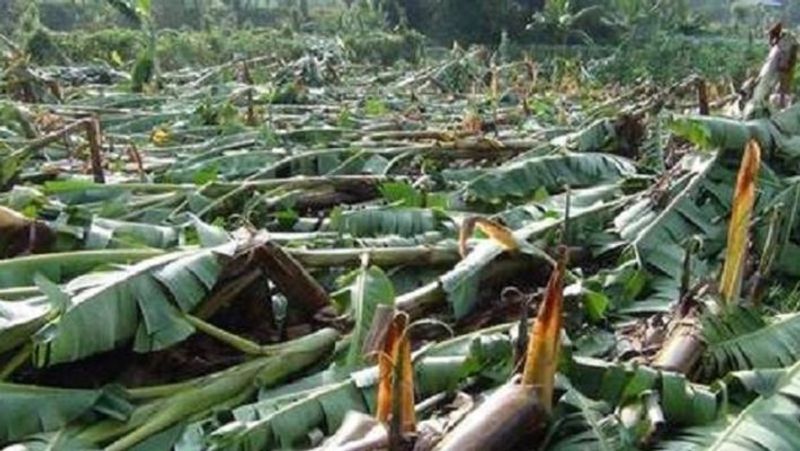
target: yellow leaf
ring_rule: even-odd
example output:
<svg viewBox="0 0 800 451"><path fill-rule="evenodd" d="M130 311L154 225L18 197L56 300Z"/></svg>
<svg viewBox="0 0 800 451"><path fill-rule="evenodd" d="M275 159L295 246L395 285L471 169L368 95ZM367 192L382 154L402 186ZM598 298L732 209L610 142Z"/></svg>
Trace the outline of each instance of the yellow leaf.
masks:
<svg viewBox="0 0 800 451"><path fill-rule="evenodd" d="M161 128L157 128L151 135L151 141L158 146L162 146L168 143L171 137L168 131Z"/></svg>
<svg viewBox="0 0 800 451"><path fill-rule="evenodd" d="M118 68L123 66L125 64L124 63L120 55L116 50L112 50L110 54L110 59L114 66Z"/></svg>
<svg viewBox="0 0 800 451"><path fill-rule="evenodd" d="M740 291L742 275L747 250L749 226L755 199L756 183L760 165L761 148L755 140L750 140L746 146L737 178L727 238L727 247L720 287L720 292L723 300L726 305L736 302Z"/></svg>
<svg viewBox="0 0 800 451"><path fill-rule="evenodd" d="M553 271L547 286L543 302L541 304L529 338L524 369L522 379L522 384L534 386L536 390L543 407L548 411L551 409L555 374L559 356L563 303L563 288L566 263L566 251L562 249L560 258L556 267Z"/></svg>
<svg viewBox="0 0 800 451"><path fill-rule="evenodd" d="M507 251L519 250L519 243L513 234L511 230L498 223L482 217L469 217L464 220L460 231L459 242L459 249L460 255L464 258L467 254L467 243L473 232L476 227L494 241Z"/></svg>

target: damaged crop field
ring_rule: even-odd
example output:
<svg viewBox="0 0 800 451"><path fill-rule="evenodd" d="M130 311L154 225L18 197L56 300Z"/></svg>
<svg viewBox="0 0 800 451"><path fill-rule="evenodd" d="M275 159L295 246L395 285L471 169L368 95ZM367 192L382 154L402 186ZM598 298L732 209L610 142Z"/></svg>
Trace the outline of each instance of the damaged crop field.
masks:
<svg viewBox="0 0 800 451"><path fill-rule="evenodd" d="M57 1L0 0L0 212L0 448L7 450L544 450L795 450L800 448L800 107L795 104L800 7L790 1L558 0Z"/></svg>

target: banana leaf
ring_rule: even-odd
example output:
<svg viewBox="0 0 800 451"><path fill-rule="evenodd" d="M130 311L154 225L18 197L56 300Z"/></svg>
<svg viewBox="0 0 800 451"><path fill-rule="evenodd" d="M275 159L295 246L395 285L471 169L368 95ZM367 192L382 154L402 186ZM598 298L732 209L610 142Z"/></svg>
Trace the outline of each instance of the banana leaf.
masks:
<svg viewBox="0 0 800 451"><path fill-rule="evenodd" d="M51 313L56 311L49 300L42 296L13 302L0 301L0 355L30 340L31 335L46 324Z"/></svg>
<svg viewBox="0 0 800 451"><path fill-rule="evenodd" d="M194 331L193 327L183 319L180 312L190 312L206 297L216 282L225 260L234 254L235 242L214 248L172 253L149 259L123 270L103 274L94 285L69 295L69 304L64 312L37 332L34 338L34 361L37 366L46 366L76 360L133 343L134 351L145 352L162 349L184 339Z"/></svg>
<svg viewBox="0 0 800 451"><path fill-rule="evenodd" d="M483 240L473 250L450 271L442 275L439 281L456 318L462 318L473 310L476 302L482 271L499 256L503 253L503 247L490 240ZM558 218L552 214L544 216L539 220L528 223L514 232L514 237L520 245L519 251L524 254L528 254L541 257L541 251L529 243L535 239L542 237L554 230L562 224L563 218ZM618 208L626 199L625 198L608 202L598 202L584 208L572 208L570 220L572 224L580 224L583 219L596 218Z"/></svg>
<svg viewBox="0 0 800 451"><path fill-rule="evenodd" d="M668 450L691 449L702 449L718 451L733 449L742 450L776 451L794 449L800 441L800 404L797 394L800 389L800 363L794 363L791 367L787 368L776 382L774 388L757 397L754 401L742 407L743 409L733 414L724 422L702 427L680 430L677 437L661 444L660 449Z"/></svg>
<svg viewBox="0 0 800 451"><path fill-rule="evenodd" d="M510 163L496 168L484 170L464 187L463 193L468 200L474 200L492 204L497 204L508 200L512 201L529 199L540 189L550 192L560 192L567 185L573 188L582 188L604 183L614 182L636 173L636 167L627 159L607 154L595 153L567 153L543 156L535 156L529 159Z"/></svg>
<svg viewBox="0 0 800 451"><path fill-rule="evenodd" d="M354 237L376 237L384 235L398 235L402 237L412 237L440 229L447 218L444 214L431 209L413 208L367 208L367 209L344 211L338 210L331 215L331 227L342 234L348 234Z"/></svg>
<svg viewBox="0 0 800 451"><path fill-rule="evenodd" d="M790 314L770 320L763 318L759 312L751 309L738 308L724 316L708 315L703 318L703 335L707 343L707 347L701 363L701 369L706 377L720 376L732 371L740 370L787 367L800 359L800 314Z"/></svg>
<svg viewBox="0 0 800 451"><path fill-rule="evenodd" d="M553 451L578 451L588 449L603 451L613 451L622 449L622 436L619 432L620 427L619 421L613 414L612 406L602 401L596 401L585 396L578 390L570 388L561 398L556 408L556 414L559 418L554 436L547 449Z"/></svg>
<svg viewBox="0 0 800 451"><path fill-rule="evenodd" d="M352 368L358 367L364 360L363 345L374 318L375 312L379 305L393 305L395 295L392 282L380 268L375 266L359 269L355 280L350 289L350 309L355 323L353 329L347 357L347 365Z"/></svg>
<svg viewBox="0 0 800 451"><path fill-rule="evenodd" d="M253 151L247 150L218 156L183 167L167 170L161 175L166 182L183 183L191 183L197 181L200 174L215 174L222 180L234 180L241 179L258 172L263 167L279 161L280 156L273 151Z"/></svg>
<svg viewBox="0 0 800 451"><path fill-rule="evenodd" d="M0 405L0 445L19 440L33 434L57 430L78 419L85 416L114 419L124 421L128 418L133 408L118 391L110 387L96 390L78 390L0 383L0 396L4 400Z"/></svg>
<svg viewBox="0 0 800 451"><path fill-rule="evenodd" d="M188 419L203 418L213 414L215 410L236 405L248 399L261 387L271 387L322 360L329 354L339 336L333 329L322 329L311 334L285 344L282 351L274 356L257 358L222 371L179 384L160 398L137 407L124 422L117 420L91 421L76 425L68 431L74 438L96 444L106 444L104 449L122 451L138 445L143 446L150 440L161 443L159 450L165 447L164 442L175 442L184 429L183 425ZM177 427L177 431L166 432Z"/></svg>
<svg viewBox="0 0 800 451"><path fill-rule="evenodd" d="M777 161L775 168L788 173L795 173L800 155L800 105L795 105L769 118L744 121L712 116L674 116L671 126L674 133L704 148L722 150L726 158L740 160L746 144L751 139L755 139L763 149L765 162Z"/></svg>
<svg viewBox="0 0 800 451"><path fill-rule="evenodd" d="M284 448L293 449L308 447L310 443L309 432L318 428L330 436L339 427L348 411L375 413L378 377L377 367L371 367L319 386L325 378L313 377L311 383L293 384L263 393L260 402L239 407L232 411L233 421L221 423L217 418L189 425L182 441L196 447L231 450ZM476 332L438 344L414 359L416 398L420 400L440 392L453 390L470 377L484 377L501 366L508 368L502 379L508 378L513 365L512 352L508 336L504 334L492 334L493 340L482 340L481 336L489 336L487 332ZM493 329L508 331L509 325Z"/></svg>
<svg viewBox="0 0 800 451"><path fill-rule="evenodd" d="M92 221L85 238L85 249L101 249L109 247L117 248L143 246L160 249L166 249L179 245L180 234L177 228L134 222L120 221L96 217Z"/></svg>
<svg viewBox="0 0 800 451"><path fill-rule="evenodd" d="M55 283L61 283L97 268L101 268L116 264L129 264L137 262L163 254L163 251L156 249L113 249L109 250L81 251L35 255L0 261L0 288L20 287L33 285L35 274L40 273Z"/></svg>

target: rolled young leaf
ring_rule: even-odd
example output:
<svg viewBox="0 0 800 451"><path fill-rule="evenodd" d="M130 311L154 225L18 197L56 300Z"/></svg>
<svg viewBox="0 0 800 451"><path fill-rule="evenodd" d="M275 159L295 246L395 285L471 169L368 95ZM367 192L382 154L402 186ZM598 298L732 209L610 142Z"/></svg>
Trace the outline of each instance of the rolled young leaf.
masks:
<svg viewBox="0 0 800 451"><path fill-rule="evenodd" d="M725 304L730 305L738 299L740 293L742 273L747 251L749 225L755 200L756 181L760 165L761 149L756 140L750 140L747 144L737 178L732 210L728 231L726 255L720 285L720 293Z"/></svg>
<svg viewBox="0 0 800 451"><path fill-rule="evenodd" d="M545 297L541 305L530 336L522 379L522 384L534 386L541 401L542 406L549 412L552 405L554 379L558 360L562 320L563 290L566 261L566 250L560 249L561 255L557 267L552 273L545 292Z"/></svg>

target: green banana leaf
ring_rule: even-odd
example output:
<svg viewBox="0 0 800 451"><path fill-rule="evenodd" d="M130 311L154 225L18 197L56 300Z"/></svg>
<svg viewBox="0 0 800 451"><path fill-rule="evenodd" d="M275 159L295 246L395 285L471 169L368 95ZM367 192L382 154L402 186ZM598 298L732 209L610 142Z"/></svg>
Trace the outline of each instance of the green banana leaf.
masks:
<svg viewBox="0 0 800 451"><path fill-rule="evenodd" d="M372 324L375 312L379 305L392 305L395 297L394 289L391 281L379 267L371 266L367 268L360 268L353 284L350 288L350 309L355 323L353 330L346 362L348 367L355 368L359 366L364 362L363 343Z"/></svg>
<svg viewBox="0 0 800 451"><path fill-rule="evenodd" d="M712 116L674 116L670 127L676 135L684 138L701 147L722 150L726 157L736 160L740 159L746 144L751 139L757 139L764 153L763 159L768 162L775 160L781 163L775 165L776 169L789 173L796 172L800 150L800 105L795 105L769 118L744 121Z"/></svg>
<svg viewBox="0 0 800 451"><path fill-rule="evenodd" d="M732 371L740 370L787 367L800 359L800 314L790 314L770 320L763 318L761 313L752 309L738 308L723 316L709 315L703 317L702 333L707 343L707 348L701 362L701 368L706 377L720 376Z"/></svg>
<svg viewBox="0 0 800 451"><path fill-rule="evenodd" d="M767 391L722 422L706 427L699 427L679 431L679 436L660 445L661 450L698 449L720 451L733 449L744 450L774 451L795 449L800 440L800 403L797 395L800 391L800 362L796 362L791 367L787 368L777 380L773 389Z"/></svg>
<svg viewBox="0 0 800 451"><path fill-rule="evenodd" d="M183 319L180 312L189 312L205 298L216 282L225 260L234 254L235 242L214 248L172 253L149 259L123 270L103 274L94 285L70 295L69 305L60 316L43 327L34 337L34 360L37 366L46 366L76 360L133 343L134 351L145 352L162 349L184 339L194 331L193 327Z"/></svg>
<svg viewBox="0 0 800 451"><path fill-rule="evenodd" d="M579 188L614 182L636 173L636 168L629 160L609 154L595 153L566 153L542 156L535 156L529 159L515 162L485 171L467 184L464 189L464 194L467 199L496 204L509 200L529 200L541 188L547 192L560 192L568 185L573 188Z"/></svg>
<svg viewBox="0 0 800 451"><path fill-rule="evenodd" d="M259 151L245 150L218 156L183 167L165 171L162 176L165 181L177 183L192 183L198 181L198 174L215 174L222 180L233 180L242 179L257 172L262 168L280 160L280 156L273 151Z"/></svg>
<svg viewBox="0 0 800 451"><path fill-rule="evenodd" d="M134 263L163 254L163 250L153 249L112 249L110 250L99 250L58 253L35 255L0 261L0 288L20 287L33 285L35 274L40 273L55 283L61 283L97 268L103 268L109 265Z"/></svg>
<svg viewBox="0 0 800 451"><path fill-rule="evenodd" d="M133 408L118 391L110 387L96 390L78 390L0 383L0 396L3 400L0 404L0 445L19 440L33 434L59 430L71 422L87 415L98 417L112 418L124 422L129 416Z"/></svg>
<svg viewBox="0 0 800 451"><path fill-rule="evenodd" d="M418 208L372 208L344 211L338 210L331 215L331 227L342 234L348 234L354 237L377 237L383 235L398 235L402 237L412 237L440 229L446 219L445 215L434 210Z"/></svg>
<svg viewBox="0 0 800 451"><path fill-rule="evenodd" d="M85 249L103 249L109 247L117 248L143 246L160 249L165 249L175 247L179 244L180 233L177 228L134 222L120 221L96 217L92 221L85 238Z"/></svg>
<svg viewBox="0 0 800 451"><path fill-rule="evenodd" d="M439 281L456 318L462 318L473 310L477 301L477 295L482 273L487 266L503 253L503 249L497 244L490 240L485 240L477 245L472 251L451 270L439 277ZM541 256L541 251L529 242L544 236L561 226L563 219L564 204L560 204L560 212L556 210L556 203L551 203L551 214L545 215L538 220L533 221L514 231L514 235L520 245L520 252L536 256ZM583 220L598 217L616 209L627 200L621 199L608 202L596 202L584 208L578 207L572 208L570 220L577 230Z"/></svg>
<svg viewBox="0 0 800 451"><path fill-rule="evenodd" d="M46 297L41 296L20 301L11 302L7 301L0 301L0 355L30 340L31 335L46 324L51 313L56 311Z"/></svg>
<svg viewBox="0 0 800 451"><path fill-rule="evenodd" d="M377 393L377 367L372 367L352 374L343 380L320 387L301 390L280 390L286 394L278 396L262 394L264 401L251 405L242 406L233 411L234 420L225 424L215 423L193 425L187 433L198 439L198 428L206 428L213 424L218 425L215 431L205 435L207 442L194 442L196 446L228 450L265 449L281 448L286 449L297 449L309 446L309 432L320 427L328 436L337 430L348 411L374 413ZM453 339L464 347L461 352L453 350L452 343L445 342L444 346L436 345L422 356L415 357L415 390L417 399L423 399L440 392L452 390L471 377L485 377L500 364L508 364L512 358L512 351L508 336L500 334L493 340L481 340L479 333ZM503 375L503 381L509 377L512 365L505 365L508 371Z"/></svg>

